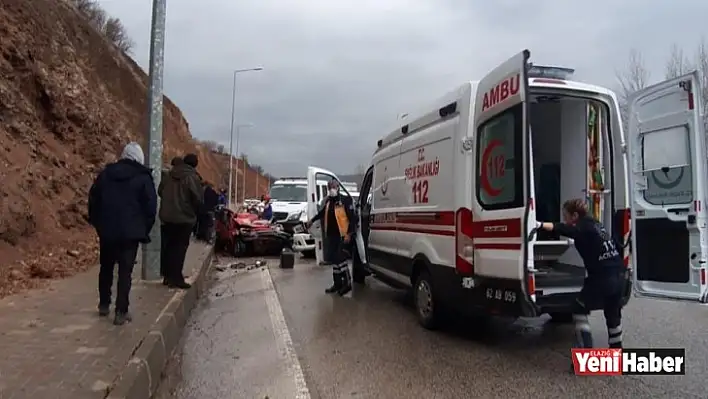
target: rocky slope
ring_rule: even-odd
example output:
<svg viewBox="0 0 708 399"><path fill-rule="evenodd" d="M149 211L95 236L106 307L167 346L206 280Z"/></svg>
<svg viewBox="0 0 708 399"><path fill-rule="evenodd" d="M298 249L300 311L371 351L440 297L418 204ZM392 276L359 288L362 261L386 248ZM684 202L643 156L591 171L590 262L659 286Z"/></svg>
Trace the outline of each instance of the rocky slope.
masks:
<svg viewBox="0 0 708 399"><path fill-rule="evenodd" d="M115 160L123 145L132 139L142 142L146 128L146 75L130 58L126 57L88 24L73 7L61 0L1 0L0 5L0 297L40 284L45 279L67 276L97 264L96 236L87 223L87 192L95 175L105 163ZM164 112L164 160L189 152L196 152L200 158L199 170L205 179L217 183L221 182L229 157L219 156L196 144L190 133L188 123L177 107L166 97ZM254 182L255 174L252 170L247 180ZM261 187L267 187L267 180L261 176Z"/></svg>

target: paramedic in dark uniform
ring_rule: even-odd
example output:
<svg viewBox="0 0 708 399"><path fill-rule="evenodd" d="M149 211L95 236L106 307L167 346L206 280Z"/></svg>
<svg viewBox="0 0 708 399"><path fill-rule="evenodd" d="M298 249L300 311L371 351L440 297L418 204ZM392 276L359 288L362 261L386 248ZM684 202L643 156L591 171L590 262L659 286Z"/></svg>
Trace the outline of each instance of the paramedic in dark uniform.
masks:
<svg viewBox="0 0 708 399"><path fill-rule="evenodd" d="M588 207L586 201L582 199L575 199L564 202L563 207L563 213L564 223L539 223L539 229L550 231L573 239L575 247L582 258L587 272L583 287L576 301L573 313L578 348L593 348L593 341L588 316L592 310L603 309L608 331L608 342L610 348L622 348L621 314L623 293L625 284L624 263L617 244L607 232L603 225L588 214Z"/></svg>
<svg viewBox="0 0 708 399"><path fill-rule="evenodd" d="M314 221L321 221L324 241L324 251L325 259L332 263L334 284L327 289L326 293L338 292L342 296L351 291L351 277L347 259L350 252L350 246L353 241L356 225L353 202L351 197L339 194L339 183L335 180L328 182L328 196L324 205L313 219L307 223L308 229Z"/></svg>

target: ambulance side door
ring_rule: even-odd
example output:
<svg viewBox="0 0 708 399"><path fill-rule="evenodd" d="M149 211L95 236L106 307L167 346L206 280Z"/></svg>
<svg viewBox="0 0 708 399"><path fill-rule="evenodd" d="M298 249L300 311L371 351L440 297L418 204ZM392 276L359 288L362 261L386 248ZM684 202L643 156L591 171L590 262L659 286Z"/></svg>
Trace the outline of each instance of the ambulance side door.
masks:
<svg viewBox="0 0 708 399"><path fill-rule="evenodd" d="M473 175L475 182L473 189L471 233L475 287L479 287L483 296L482 301L493 307L505 312L518 312L523 299L528 297L526 258L527 216L530 193L529 140L527 117L527 97L528 87L527 70L530 51L524 50L497 67L481 80L477 88L473 126L475 137ZM457 223L466 223L458 216Z"/></svg>
<svg viewBox="0 0 708 399"><path fill-rule="evenodd" d="M706 187L708 176L706 162L707 155L702 110L701 80L698 71L665 81L637 92L632 97L629 106L628 150L630 161L630 193L634 291L637 296L660 298L707 303L706 267L708 249Z"/></svg>
<svg viewBox="0 0 708 399"><path fill-rule="evenodd" d="M368 263L368 240L370 232L372 201L371 192L373 182L374 168L372 165L364 175L361 185L359 198L356 203L357 209L357 213L359 220L358 226L357 243L357 248L360 255L358 262ZM355 258L355 265L357 261Z"/></svg>

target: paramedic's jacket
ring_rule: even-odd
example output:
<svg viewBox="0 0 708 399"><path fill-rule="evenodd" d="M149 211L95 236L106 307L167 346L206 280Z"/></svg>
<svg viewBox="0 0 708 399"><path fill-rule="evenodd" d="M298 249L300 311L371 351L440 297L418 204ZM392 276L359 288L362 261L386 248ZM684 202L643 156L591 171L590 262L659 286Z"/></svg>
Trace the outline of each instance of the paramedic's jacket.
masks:
<svg viewBox="0 0 708 399"><path fill-rule="evenodd" d="M622 271L624 266L623 260L621 256L619 248L616 243L604 228L602 224L587 216L579 219L575 225L569 225L561 223L554 223L554 231L562 235L573 239L575 247L582 258L589 278L607 276Z"/></svg>
<svg viewBox="0 0 708 399"><path fill-rule="evenodd" d="M342 237L354 235L356 227L356 220L352 198L340 194L334 197L327 197L325 204L310 222L314 222L318 220L322 220L322 229L325 236L327 236L327 228L328 224L326 220L328 216L329 207L333 206L336 207L334 211L341 238Z"/></svg>

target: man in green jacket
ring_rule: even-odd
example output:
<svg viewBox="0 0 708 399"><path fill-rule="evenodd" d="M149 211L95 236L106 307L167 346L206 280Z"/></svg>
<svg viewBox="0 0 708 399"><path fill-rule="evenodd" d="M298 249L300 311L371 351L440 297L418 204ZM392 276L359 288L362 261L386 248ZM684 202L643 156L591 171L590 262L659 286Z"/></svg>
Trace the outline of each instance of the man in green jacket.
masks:
<svg viewBox="0 0 708 399"><path fill-rule="evenodd" d="M173 166L165 180L161 182L158 192L161 198L161 204L159 214L160 219L163 224L162 236L163 244L163 258L165 273L163 283L173 288L187 289L191 285L185 282L183 271L184 263L193 228L197 221L197 216L203 202L203 193L200 180L196 170L198 160L196 154L187 154L183 159L183 163Z"/></svg>

